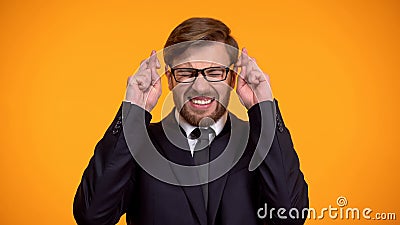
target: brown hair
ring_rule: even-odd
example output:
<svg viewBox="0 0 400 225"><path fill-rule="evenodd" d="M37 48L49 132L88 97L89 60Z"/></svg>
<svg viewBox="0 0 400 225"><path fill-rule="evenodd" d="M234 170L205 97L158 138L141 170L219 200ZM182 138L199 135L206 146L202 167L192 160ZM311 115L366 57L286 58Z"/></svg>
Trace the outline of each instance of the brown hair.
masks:
<svg viewBox="0 0 400 225"><path fill-rule="evenodd" d="M216 41L224 43L233 47L228 49L227 49L231 58L231 63L236 63L238 56L238 45L235 39L230 35L231 31L230 28L220 21L212 18L206 18L194 17L184 21L180 24L172 31L167 40L164 46L164 59L167 65L172 65L173 56L179 54L189 46L182 45L177 49L171 48L167 48L179 43L201 40L208 41Z"/></svg>

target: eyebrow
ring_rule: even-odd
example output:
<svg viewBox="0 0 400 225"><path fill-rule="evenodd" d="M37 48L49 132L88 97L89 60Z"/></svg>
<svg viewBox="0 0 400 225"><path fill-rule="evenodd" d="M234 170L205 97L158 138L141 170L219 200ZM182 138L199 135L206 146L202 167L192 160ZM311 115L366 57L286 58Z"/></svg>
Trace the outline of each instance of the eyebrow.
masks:
<svg viewBox="0 0 400 225"><path fill-rule="evenodd" d="M211 63L211 65L206 67L200 68L202 69L212 67L225 67L225 65L218 64L214 63ZM189 64L190 67L180 67L183 68L194 68L192 63L191 62L188 62L181 64L174 67L174 68L178 68L176 67L179 66Z"/></svg>

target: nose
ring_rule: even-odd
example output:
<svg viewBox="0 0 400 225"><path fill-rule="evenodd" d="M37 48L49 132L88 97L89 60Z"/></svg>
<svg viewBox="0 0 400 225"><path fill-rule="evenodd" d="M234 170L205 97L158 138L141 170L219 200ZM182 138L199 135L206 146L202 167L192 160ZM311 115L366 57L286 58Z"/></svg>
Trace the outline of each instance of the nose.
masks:
<svg viewBox="0 0 400 225"><path fill-rule="evenodd" d="M197 78L196 79L193 83L191 88L199 93L207 93L210 89L210 82L207 81L201 73L199 73Z"/></svg>

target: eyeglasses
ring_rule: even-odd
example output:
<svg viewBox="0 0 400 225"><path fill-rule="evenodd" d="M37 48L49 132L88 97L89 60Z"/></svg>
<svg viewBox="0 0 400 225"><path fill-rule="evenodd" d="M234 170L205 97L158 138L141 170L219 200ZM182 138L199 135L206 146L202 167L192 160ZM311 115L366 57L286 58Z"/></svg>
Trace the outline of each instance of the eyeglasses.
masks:
<svg viewBox="0 0 400 225"><path fill-rule="evenodd" d="M204 79L208 81L209 82L217 82L224 81L227 77L227 75L229 71L229 67L209 67L207 68L202 69L188 68L171 68L171 72L176 82L183 83L191 83L195 81L198 76L199 72L203 75Z"/></svg>

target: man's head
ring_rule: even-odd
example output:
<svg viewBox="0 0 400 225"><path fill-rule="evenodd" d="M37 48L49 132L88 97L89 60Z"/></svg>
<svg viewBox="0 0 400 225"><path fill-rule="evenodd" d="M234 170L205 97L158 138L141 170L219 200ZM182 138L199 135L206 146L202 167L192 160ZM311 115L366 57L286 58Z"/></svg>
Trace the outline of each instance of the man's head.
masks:
<svg viewBox="0 0 400 225"><path fill-rule="evenodd" d="M206 125L204 124L199 124L201 120L208 117L215 121L219 119L226 111L227 106L229 102L230 93L234 86L235 82L235 73L228 69L237 61L238 55L238 47L237 43L230 34L230 29L220 21L210 18L192 18L183 22L174 29L168 38L164 48L164 59L166 63L171 69L166 73L169 85L169 89L173 91L174 102L182 117L193 126Z"/></svg>

